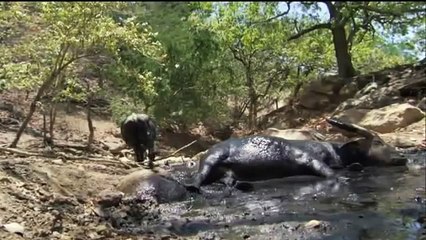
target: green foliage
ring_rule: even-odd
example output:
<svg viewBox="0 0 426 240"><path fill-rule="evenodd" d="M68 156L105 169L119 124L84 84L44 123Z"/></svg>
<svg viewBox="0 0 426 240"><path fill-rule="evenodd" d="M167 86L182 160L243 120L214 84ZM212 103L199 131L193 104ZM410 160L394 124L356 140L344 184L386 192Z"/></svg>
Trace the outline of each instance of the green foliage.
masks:
<svg viewBox="0 0 426 240"><path fill-rule="evenodd" d="M155 94L148 96L135 88L130 81L124 80L118 85L133 98L137 97L143 100L145 106L150 106L149 111L161 121L170 118L182 123L195 123L204 119L213 117L219 114L220 95L216 93L212 87L217 76L212 73L216 69L219 62L218 55L219 46L211 32L207 29L201 29L195 28L193 23L189 20L191 12L197 10L196 4L166 2L162 3L137 3L129 14L136 15L139 22L148 22L157 33L157 38L162 44L166 50L165 68L156 68L155 73L162 78L157 80L148 88L155 89ZM145 69L152 69L154 68L138 55L128 51L121 54L122 58L132 61L124 61L122 68L140 66Z"/></svg>
<svg viewBox="0 0 426 240"><path fill-rule="evenodd" d="M122 98L118 96L113 96L110 100L111 109L112 115L112 120L119 126L122 121L128 116L133 113L137 113L140 112L140 108L143 106L140 101L138 102L133 102L130 99ZM129 104L131 101L132 103L133 104Z"/></svg>
<svg viewBox="0 0 426 240"><path fill-rule="evenodd" d="M79 81L82 69L77 66L78 60L96 56L106 55L120 63L118 56L119 48L122 44L144 56L156 61L160 61L164 57L161 46L155 39L148 25L135 23L133 19L126 19L121 23L115 22L111 15L113 10L122 8L123 3L73 2L50 3L16 3L20 8L28 11L21 11L14 8L10 9L11 14L20 14L37 21L28 21L27 29L37 28L8 48L10 56L3 66L3 71L1 75L5 78L8 87L15 87L19 89L33 89L50 79L54 80ZM152 73L147 71L137 74L141 85L146 86L152 78ZM67 76L60 78L56 77L68 67ZM28 8L36 6L36 11L29 11ZM63 94L68 92L64 90Z"/></svg>
<svg viewBox="0 0 426 240"><path fill-rule="evenodd" d="M412 62L414 58L411 56L404 56L400 47L396 45L386 43L382 38L367 36L361 43L354 46L352 55L355 67L362 73L365 73L377 71L384 68L391 67Z"/></svg>
<svg viewBox="0 0 426 240"><path fill-rule="evenodd" d="M325 2L290 2L291 9L301 9L300 14L280 14L283 10L280 6L285 3L267 2L115 2L5 2L0 5L0 92L5 89L36 90L46 85L46 94L53 95L57 101L72 99L83 101L94 95L102 96L110 100L113 117L118 124L123 117L133 112L145 112L152 115L161 123L175 122L188 125L201 121L218 122L236 121L247 112L245 108L252 104L257 112L269 106L272 100L280 99L300 83L313 79L320 73L335 70L337 63L334 42L329 28L319 28L288 41L295 34L319 24L329 24L333 27L343 26L347 37L347 44L354 67L364 73L400 64L414 62L417 54L424 50L424 4L412 2L331 2L338 16L332 21L322 15ZM414 38L409 34L415 28ZM394 38L394 42L389 41L390 36Z"/></svg>
<svg viewBox="0 0 426 240"><path fill-rule="evenodd" d="M204 29L210 29L216 33L223 51L222 56L233 56L233 58L226 58L232 63L227 63L228 66L233 66L232 73L232 78L228 78L228 82L222 82L223 86L233 86L234 94L239 97L241 102L247 98L248 90L248 75L255 80L252 87L255 88L259 95L267 91L268 85L277 83L277 80L283 75L281 69L275 69L276 65L280 67L281 58L286 54L283 48L284 35L287 31L284 24L279 22L270 25L259 23L274 15L272 5L264 3L251 3L235 2L226 4L216 4L214 10L218 12L218 16L201 25L195 16L192 21L196 22L198 27ZM267 75L275 75L272 77L267 77ZM272 78L266 81L266 78Z"/></svg>

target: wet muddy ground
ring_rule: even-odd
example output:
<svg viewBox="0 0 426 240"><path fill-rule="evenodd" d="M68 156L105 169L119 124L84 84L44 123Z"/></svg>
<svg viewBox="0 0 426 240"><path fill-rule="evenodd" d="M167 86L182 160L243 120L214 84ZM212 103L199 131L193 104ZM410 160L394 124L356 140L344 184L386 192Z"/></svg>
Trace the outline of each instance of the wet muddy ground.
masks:
<svg viewBox="0 0 426 240"><path fill-rule="evenodd" d="M101 211L93 204L99 192L117 185L120 179L136 169L126 169L118 164L109 165L88 161L70 161L64 162L48 160L24 158L20 159L4 156L0 160L0 224L18 223L26 227L22 235L12 234L0 229L0 239L173 239L384 239L426 239L426 230L422 224L426 217L425 170L426 153L411 155L409 168L394 167L390 168L367 168L362 172L339 171L339 174L348 178L344 183L312 177L297 177L256 183L253 190L249 192L234 191L230 194L223 194L223 186L215 185L204 188L205 192L203 196L197 195L186 201L164 204L158 204L152 201L140 203L129 202ZM189 167L183 166L175 166L174 175L179 178L186 177L196 170L197 166Z"/></svg>
<svg viewBox="0 0 426 240"><path fill-rule="evenodd" d="M234 191L229 195L224 195L220 185L205 187L205 197L194 196L191 200L177 203L161 204L155 218L133 228L125 224L128 231L132 232L150 232L167 236L178 236L186 238L205 239L384 239L426 239L426 230L421 224L424 219L426 211L425 178L425 169L417 167L424 164L426 154L411 155L410 167L374 168L367 168L360 172L342 171L338 173L347 178L346 182L338 182L334 180L326 180L313 177L297 177L256 183L253 190L249 192ZM177 172L188 170L185 166L175 166Z"/></svg>

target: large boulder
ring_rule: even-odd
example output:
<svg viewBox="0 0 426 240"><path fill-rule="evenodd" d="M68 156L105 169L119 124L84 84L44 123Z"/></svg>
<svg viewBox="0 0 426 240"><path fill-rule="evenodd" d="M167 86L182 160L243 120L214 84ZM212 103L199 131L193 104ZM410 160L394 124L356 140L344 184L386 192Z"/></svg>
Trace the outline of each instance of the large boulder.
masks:
<svg viewBox="0 0 426 240"><path fill-rule="evenodd" d="M394 147L402 148L406 148L415 147L421 145L423 140L424 140L424 136L418 134L414 134L407 132L403 132L399 133L392 133L380 134L380 137L390 145Z"/></svg>
<svg viewBox="0 0 426 240"><path fill-rule="evenodd" d="M365 109L371 109L380 108L385 106L403 101L403 98L412 97L416 98L423 95L424 96L426 92L426 64L416 65L406 65L380 71L379 72L370 74L373 78L368 78L367 75L359 77L355 79L358 83L359 91L354 95L346 94L347 88L350 87L349 84L345 85L341 90L339 94L348 96L350 98L341 103L336 109L336 113L352 108ZM353 90L351 87L351 93Z"/></svg>
<svg viewBox="0 0 426 240"><path fill-rule="evenodd" d="M304 107L308 109L324 109L332 103L335 99L336 94L338 94L340 90L346 83L345 81L340 78L336 75L332 75L328 74L330 75L321 76L304 86L299 96L299 104Z"/></svg>
<svg viewBox="0 0 426 240"><path fill-rule="evenodd" d="M359 75L352 78L343 79L335 75L321 76L306 84L300 92L298 99L301 106L308 109L325 110L323 109L335 108L337 112L352 108L373 109L382 107L399 102L408 97L418 97L426 94L426 81L423 80L426 78L426 64L422 62L416 65L410 64L398 66L363 75Z"/></svg>
<svg viewBox="0 0 426 240"><path fill-rule="evenodd" d="M395 147L403 148L416 147L421 145L426 138L425 134L426 122L426 118L423 119L404 128L397 131L397 133L393 133L379 134L382 139L389 144Z"/></svg>
<svg viewBox="0 0 426 240"><path fill-rule="evenodd" d="M337 107L335 112L340 112L344 110L353 108L364 109L373 109L378 108L392 104L397 103L402 101L402 97L395 91L388 87L379 86L376 82L372 82L356 93L353 98L350 98L343 102Z"/></svg>
<svg viewBox="0 0 426 240"><path fill-rule="evenodd" d="M403 128L413 123L417 122L421 120L425 117L425 113L420 109L407 103L402 104L392 104L388 106L377 109L372 110L364 109L349 109L335 115L334 117L342 121L354 123L366 128L370 129L379 133L390 133L394 131L399 128Z"/></svg>
<svg viewBox="0 0 426 240"><path fill-rule="evenodd" d="M307 92L309 93L306 93L301 96L300 97L299 101L302 106L308 109L322 109L329 105L330 103L330 98L326 95L319 93L311 92Z"/></svg>

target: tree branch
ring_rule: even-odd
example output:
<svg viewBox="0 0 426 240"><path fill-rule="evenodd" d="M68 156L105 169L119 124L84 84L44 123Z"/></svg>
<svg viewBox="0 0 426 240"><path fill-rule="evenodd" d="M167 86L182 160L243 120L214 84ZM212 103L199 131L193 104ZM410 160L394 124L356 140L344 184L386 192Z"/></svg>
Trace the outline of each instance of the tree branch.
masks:
<svg viewBox="0 0 426 240"><path fill-rule="evenodd" d="M96 53L94 54L88 54L82 55L72 58L66 62L57 70L57 74L59 73L72 63L79 59L87 57L89 57L97 55Z"/></svg>
<svg viewBox="0 0 426 240"><path fill-rule="evenodd" d="M263 98L267 96L271 87L272 87L273 80L279 76L280 75L284 75L283 79L286 79L288 76L290 72L290 69L287 67L283 68L285 69L281 69L275 72L275 74L274 74L268 78L266 82L268 83L268 84L263 94L257 96L259 100L259 98Z"/></svg>
<svg viewBox="0 0 426 240"><path fill-rule="evenodd" d="M238 54L238 50L237 49L233 47L229 47L229 48L233 54L234 58L239 61L244 65L247 65L246 61Z"/></svg>
<svg viewBox="0 0 426 240"><path fill-rule="evenodd" d="M406 13L422 13L426 12L426 8L418 9L410 9L403 11L394 11L381 9L366 5L361 5L356 7L362 9L369 11L377 13L384 15L399 17Z"/></svg>
<svg viewBox="0 0 426 240"><path fill-rule="evenodd" d="M249 23L250 26L253 25L257 24L266 23L281 17L287 15L290 11L291 7L290 6L291 2L285 2L287 6L287 10L284 12L278 14L265 20L261 21L260 21Z"/></svg>
<svg viewBox="0 0 426 240"><path fill-rule="evenodd" d="M336 18L336 9L332 2L330 1L324 1L324 2L326 5L329 12L330 18L331 19Z"/></svg>
<svg viewBox="0 0 426 240"><path fill-rule="evenodd" d="M352 28L348 36L348 39L347 37L349 51L351 51L352 48L355 35L359 30L359 28L360 28L356 22L354 17L351 17L352 23Z"/></svg>
<svg viewBox="0 0 426 240"><path fill-rule="evenodd" d="M296 34L288 38L287 41L289 41L297 39L303 36L304 35L316 30L323 29L331 29L331 24L329 23L320 23L322 24L318 24L311 27L303 30Z"/></svg>

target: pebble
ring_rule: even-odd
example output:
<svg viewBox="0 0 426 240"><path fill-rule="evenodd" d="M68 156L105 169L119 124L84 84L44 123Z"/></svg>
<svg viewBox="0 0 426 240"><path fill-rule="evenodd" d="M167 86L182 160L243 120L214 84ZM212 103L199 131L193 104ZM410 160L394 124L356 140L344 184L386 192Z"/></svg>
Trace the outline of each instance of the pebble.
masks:
<svg viewBox="0 0 426 240"><path fill-rule="evenodd" d="M15 233L21 235L25 234L24 233L24 226L21 225L21 224L14 222L11 223L2 225L4 226L2 227L7 231L11 233Z"/></svg>

